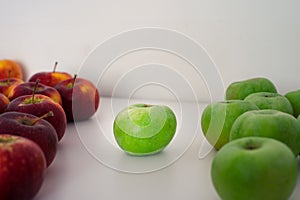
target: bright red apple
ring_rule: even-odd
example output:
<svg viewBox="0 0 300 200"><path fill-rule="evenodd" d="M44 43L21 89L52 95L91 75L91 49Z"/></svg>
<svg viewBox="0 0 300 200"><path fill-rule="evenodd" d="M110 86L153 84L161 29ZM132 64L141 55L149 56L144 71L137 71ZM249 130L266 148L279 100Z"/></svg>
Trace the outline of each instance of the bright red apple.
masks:
<svg viewBox="0 0 300 200"><path fill-rule="evenodd" d="M9 100L4 94L0 93L0 114L6 111L6 109L10 101Z"/></svg>
<svg viewBox="0 0 300 200"><path fill-rule="evenodd" d="M31 200L38 192L43 182L46 168L46 163L43 151L41 149L36 143L30 140L23 137L10 135L6 134L2 134L0 137L0 192L0 200Z"/></svg>
<svg viewBox="0 0 300 200"><path fill-rule="evenodd" d="M87 119L91 117L97 111L99 104L100 97L98 90L93 83L86 79L74 77L63 81L57 84L55 88L58 90L61 95L63 102L63 107L65 111L68 121L74 121L74 120L78 121Z"/></svg>
<svg viewBox="0 0 300 200"><path fill-rule="evenodd" d="M53 126L47 121L42 119L43 118L53 115L53 113L49 112L39 118L33 115L25 113L17 112L6 112L0 115L0 134L7 134L21 136L29 139L37 143L43 151L46 161L47 167L51 164L55 157L57 149L57 145L58 141L56 132Z"/></svg>
<svg viewBox="0 0 300 200"><path fill-rule="evenodd" d="M50 123L55 129L58 137L58 141L60 141L64 135L65 134L66 126L66 116L62 107L62 106L52 100L51 98L44 95L38 94L34 94L33 92L33 95L26 95L18 97L10 102L7 107L6 111L13 111L27 113L34 115L39 117L50 111L54 112L54 116L50 117L45 117L44 119Z"/></svg>
<svg viewBox="0 0 300 200"><path fill-rule="evenodd" d="M32 82L25 82L18 85L11 90L8 96L9 100L11 101L16 98L20 96L33 94L33 92L36 94L42 94L49 97L61 105L62 105L62 100L59 92L53 87L48 86L41 83L39 83L39 78L36 83Z"/></svg>
<svg viewBox="0 0 300 200"><path fill-rule="evenodd" d="M68 73L64 72L56 72L57 62L55 62L54 68L52 72L40 72L33 75L29 78L29 82L36 82L37 79L41 80L40 81L40 83L53 87L58 83L62 81L73 77Z"/></svg>

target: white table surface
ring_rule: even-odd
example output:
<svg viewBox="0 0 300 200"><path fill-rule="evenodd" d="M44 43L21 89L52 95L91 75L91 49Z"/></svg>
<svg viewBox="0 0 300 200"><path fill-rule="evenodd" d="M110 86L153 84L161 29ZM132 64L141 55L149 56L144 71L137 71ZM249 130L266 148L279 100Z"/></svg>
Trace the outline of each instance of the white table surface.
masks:
<svg viewBox="0 0 300 200"><path fill-rule="evenodd" d="M98 199L113 200L117 199L134 200L145 200L162 199L183 200L181 199L196 200L202 199L209 200L218 200L219 198L213 187L210 176L210 165L216 151L211 151L208 155L199 160L199 150L203 140L201 129L198 127L195 137L188 149L183 154L183 155L172 164L164 168L147 173L128 173L113 169L104 162L99 162L87 149L82 139L83 135L82 130L77 128L82 123L87 127L86 134L89 138L89 134L96 131L91 124L106 122L105 129L111 129L113 121L113 116L107 117L112 104L116 109L120 109L115 104L123 105L125 100L117 100L114 102L107 98L102 98L100 108L97 113L97 115L88 121L68 124L64 138L60 141L58 151L55 160L47 170L43 185L34 200L79 200L86 199L91 200ZM104 152L109 152L115 149L111 155L117 155L117 159L122 158L126 160L129 156L119 150L113 144ZM300 199L300 185L298 183L290 200ZM171 106L178 115L176 106L169 102L159 102ZM172 155L171 148L166 147L165 151L167 156ZM198 104L200 109L200 116L206 104ZM180 124L176 134L184 134ZM183 116L185 120L194 121L187 116ZM140 158L143 159L152 159L152 157ZM125 161L122 159L119 166ZM186 121L178 121L180 123ZM158 154L156 156L162 156Z"/></svg>

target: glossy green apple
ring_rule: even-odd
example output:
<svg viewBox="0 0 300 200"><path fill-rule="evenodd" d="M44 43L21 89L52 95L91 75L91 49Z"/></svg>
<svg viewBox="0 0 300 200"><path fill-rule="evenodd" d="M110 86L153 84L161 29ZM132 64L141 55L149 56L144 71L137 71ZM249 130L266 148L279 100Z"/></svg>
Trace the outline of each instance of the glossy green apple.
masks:
<svg viewBox="0 0 300 200"><path fill-rule="evenodd" d="M295 155L299 154L300 150L300 124L295 117L289 114L280 111L274 110L259 110L257 111L250 111L239 116L235 121L232 126L230 133L230 141L234 140L239 138L252 136L267 137L271 138L276 139L288 145L294 153Z"/></svg>
<svg viewBox="0 0 300 200"><path fill-rule="evenodd" d="M216 102L208 105L204 110L202 114L201 121L201 125L202 131L205 136L207 140L215 149L219 149L229 141L229 136L232 125L237 118L242 114L248 111L253 110L258 110L258 108L255 104L241 100L229 100L222 102Z"/></svg>
<svg viewBox="0 0 300 200"><path fill-rule="evenodd" d="M176 117L172 110L168 106L158 105L136 104L128 107L121 111L115 118L113 127L114 135L116 141L120 147L122 149L129 154L138 156L155 154L163 150L171 141L176 131L177 122Z"/></svg>
<svg viewBox="0 0 300 200"><path fill-rule="evenodd" d="M298 164L297 159L289 148L283 143L274 139L258 137L247 137L238 139L227 144L219 151L217 153L213 160L211 167L211 179L216 190L222 200L287 200L291 195L297 183L298 169Z"/></svg>
<svg viewBox="0 0 300 200"><path fill-rule="evenodd" d="M288 99L292 106L294 111L294 116L297 117L300 115L300 90L295 90L297 91L291 91L285 94L285 97Z"/></svg>
<svg viewBox="0 0 300 200"><path fill-rule="evenodd" d="M284 96L280 94L276 93L266 92L257 92L259 93L254 93L247 96L247 97L243 100L251 102L255 104L260 108L258 109L272 109L281 111L293 115L294 111L292 106L288 99Z"/></svg>
<svg viewBox="0 0 300 200"><path fill-rule="evenodd" d="M261 77L257 77L259 78L253 78L245 80L234 82L229 85L226 90L226 94L225 96L226 100L235 99L240 99L242 100L250 94L258 92L271 92L276 93L277 91L275 86L269 79Z"/></svg>

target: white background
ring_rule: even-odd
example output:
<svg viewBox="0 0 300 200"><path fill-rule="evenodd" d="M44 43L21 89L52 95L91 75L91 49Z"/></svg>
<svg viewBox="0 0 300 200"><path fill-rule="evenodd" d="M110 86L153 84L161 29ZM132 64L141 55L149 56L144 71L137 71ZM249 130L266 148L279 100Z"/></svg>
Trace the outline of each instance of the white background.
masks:
<svg viewBox="0 0 300 200"><path fill-rule="evenodd" d="M175 30L192 38L205 48L217 66L223 79L225 86L234 81L256 76L266 76L274 82L281 93L299 88L300 82L299 76L300 72L299 61L300 43L299 39L300 31L300 16L299 12L300 2L296 0L283 1L279 0L271 0L261 1L257 0L247 1L232 0L228 1L200 1L159 0L145 1L137 0L119 1L115 0L105 1L87 0L83 1L69 0L62 1L58 0L46 1L28 0L24 1L18 0L1 0L0 25L1 29L0 36L0 58L9 58L17 60L26 68L27 77L35 71L52 69L54 61L59 61L59 69L75 73L89 53L100 43L121 32L144 27L157 27ZM208 101L207 94L204 87L200 87L199 92L204 94L201 100Z"/></svg>
<svg viewBox="0 0 300 200"><path fill-rule="evenodd" d="M50 71L55 61L59 62L58 70L76 73L90 52L100 44L113 36L125 31L146 27L157 27L176 31L193 39L204 47L216 65L222 78L225 88L230 82L258 76L266 76L274 82L281 94L292 90L300 89L300 68L299 64L300 40L300 1L294 0L258 0L244 1L233 0L223 1L209 0L205 1L197 0L190 1L168 0L153 0L149 1L137 0L116 1L89 0L81 1L71 0L67 1L55 0L50 1L26 0L0 0L0 59L7 58L17 60L25 69L27 78L32 74L39 71ZM197 157L202 138L200 129L191 148L172 166L149 174L135 175L118 172L102 165L89 155L78 138L75 127L71 124L59 146L59 152L53 165L48 169L44 184L37 198L42 200L47 199L134 199L218 199L210 181L209 170L213 154L200 161ZM131 55L115 63L115 70L122 66L130 67L142 63L138 61L150 62L149 51L143 54ZM190 81L197 90L198 99L207 103L210 99L208 91L202 81L190 73ZM169 55L163 56L154 54L175 69L179 65L185 65L179 60ZM148 88L154 98L161 97L161 93L156 93ZM110 95L110 91L99 91L104 96ZM295 192L292 199L298 199L299 193ZM183 73L189 74L190 68L187 66ZM146 94L141 92L139 98ZM295 191L300 190L298 185Z"/></svg>

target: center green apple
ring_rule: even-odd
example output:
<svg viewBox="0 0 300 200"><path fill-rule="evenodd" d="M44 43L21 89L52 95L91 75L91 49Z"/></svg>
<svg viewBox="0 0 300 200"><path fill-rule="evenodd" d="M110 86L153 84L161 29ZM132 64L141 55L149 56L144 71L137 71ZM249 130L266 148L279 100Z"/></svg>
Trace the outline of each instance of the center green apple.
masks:
<svg viewBox="0 0 300 200"><path fill-rule="evenodd" d="M216 190L222 200L287 200L291 195L297 183L298 171L298 163L297 159L289 148L283 143L277 140L271 138L255 137L244 137L228 143L219 151L217 153L213 160L211 167L211 179Z"/></svg>
<svg viewBox="0 0 300 200"><path fill-rule="evenodd" d="M176 130L177 122L176 117L174 113L169 107L161 105L136 104L128 107L124 109L116 116L113 126L114 136L117 143L125 152L131 155L141 156L145 155L149 155L157 153L163 150L171 141L175 134Z"/></svg>
<svg viewBox="0 0 300 200"><path fill-rule="evenodd" d="M241 115L235 121L232 126L230 133L230 141L234 140L239 138L252 136L265 137L276 139L288 145L296 156L300 153L300 124L298 120L293 116L289 114L280 111L274 110L257 110L255 111L250 111Z"/></svg>
<svg viewBox="0 0 300 200"><path fill-rule="evenodd" d="M237 118L242 114L248 111L253 110L258 110L258 108L255 104L241 100L228 100L223 102L216 102L208 105L204 110L202 114L201 123L202 132L205 136L207 140L214 148L218 150L224 145L229 142L229 136L232 125Z"/></svg>

